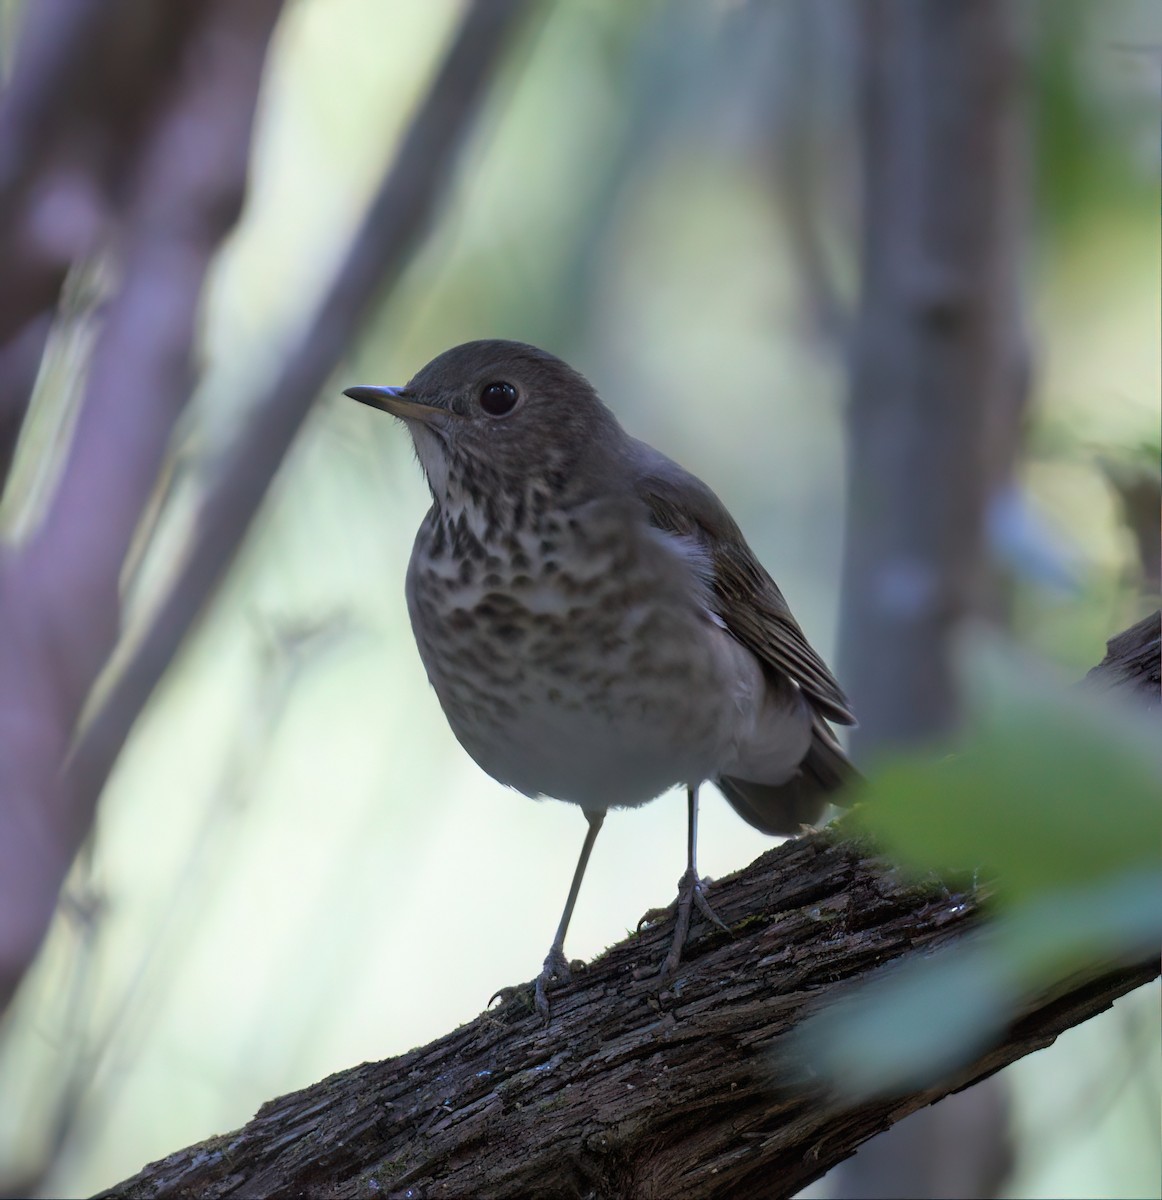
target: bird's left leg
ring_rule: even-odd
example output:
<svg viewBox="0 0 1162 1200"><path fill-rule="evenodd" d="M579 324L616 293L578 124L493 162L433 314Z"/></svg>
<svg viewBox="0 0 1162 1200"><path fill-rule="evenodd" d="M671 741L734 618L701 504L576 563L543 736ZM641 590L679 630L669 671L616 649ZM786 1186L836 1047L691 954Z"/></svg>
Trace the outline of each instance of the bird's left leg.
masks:
<svg viewBox="0 0 1162 1200"><path fill-rule="evenodd" d="M688 934L694 907L710 922L729 934L729 929L713 911L703 893L703 883L697 872L696 862L698 807L698 790L696 785L687 788L688 810L688 864L685 872L679 881L675 930L670 949L659 970L659 978L664 982L670 979L677 970ZM655 914L652 910L644 916L638 927L654 918Z"/></svg>

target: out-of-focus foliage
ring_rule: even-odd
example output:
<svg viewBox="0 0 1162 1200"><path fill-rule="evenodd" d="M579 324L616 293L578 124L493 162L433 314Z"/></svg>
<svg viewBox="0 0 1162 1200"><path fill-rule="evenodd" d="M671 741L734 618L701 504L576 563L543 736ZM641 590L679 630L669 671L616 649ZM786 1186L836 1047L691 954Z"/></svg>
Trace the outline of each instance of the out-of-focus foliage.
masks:
<svg viewBox="0 0 1162 1200"><path fill-rule="evenodd" d="M959 875L959 886L983 888L991 918L983 930L963 943L900 965L833 1006L802 1031L814 1066L854 1095L920 1086L965 1061L1007 1025L1024 998L1095 963L1117 962L1122 956L1149 955L1162 941L1162 746L1154 722L1125 706L1049 685L1016 656L1001 658L998 647L975 646L964 658L982 680L981 663L991 664L986 686L977 688L974 718L967 739L945 756L923 755L899 759L874 770L863 800L847 820L919 880ZM960 903L951 882L948 904Z"/></svg>
<svg viewBox="0 0 1162 1200"><path fill-rule="evenodd" d="M1153 0L1132 0L1112 5L1096 5L1079 0L1064 0L1035 6L1038 52L1033 61L1036 134L1035 151L1038 215L1052 236L1066 236L1089 223L1097 209L1134 213L1138 199L1154 194L1157 162L1158 84L1161 22ZM1138 80L1138 88L1126 87L1127 78Z"/></svg>
<svg viewBox="0 0 1162 1200"><path fill-rule="evenodd" d="M984 872L999 902L1013 905L1055 888L1089 884L1112 874L1158 864L1162 849L1162 745L1151 722L1126 707L1102 703L1085 694L1032 683L1037 673L998 656L993 660L997 677L977 699L974 726L967 744L944 756L907 759L872 768L868 796L853 822L866 830L895 860L918 871ZM988 652L978 645L964 661L978 668Z"/></svg>

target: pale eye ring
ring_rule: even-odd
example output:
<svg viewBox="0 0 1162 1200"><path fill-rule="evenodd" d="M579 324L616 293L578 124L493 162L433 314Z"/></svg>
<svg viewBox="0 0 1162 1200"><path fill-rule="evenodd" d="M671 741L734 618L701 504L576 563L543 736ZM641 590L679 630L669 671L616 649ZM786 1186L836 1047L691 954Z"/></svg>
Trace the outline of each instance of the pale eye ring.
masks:
<svg viewBox="0 0 1162 1200"><path fill-rule="evenodd" d="M516 388L509 382L497 380L485 384L480 393L479 404L483 411L490 416L499 418L508 415L516 406L519 396Z"/></svg>

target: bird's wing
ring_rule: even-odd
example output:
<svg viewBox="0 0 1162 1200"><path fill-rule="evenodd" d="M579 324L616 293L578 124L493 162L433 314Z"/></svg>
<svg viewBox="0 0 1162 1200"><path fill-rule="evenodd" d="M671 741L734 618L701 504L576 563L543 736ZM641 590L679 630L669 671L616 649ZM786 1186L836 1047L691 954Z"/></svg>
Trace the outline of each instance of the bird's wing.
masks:
<svg viewBox="0 0 1162 1200"><path fill-rule="evenodd" d="M795 681L819 713L835 723L850 725L857 723L845 695L829 669L808 642L776 584L757 559L724 505L706 484L642 442L636 485L637 496L646 504L654 525L667 532L692 539L706 551L713 568L713 592L717 614L735 637L767 665L781 671Z"/></svg>

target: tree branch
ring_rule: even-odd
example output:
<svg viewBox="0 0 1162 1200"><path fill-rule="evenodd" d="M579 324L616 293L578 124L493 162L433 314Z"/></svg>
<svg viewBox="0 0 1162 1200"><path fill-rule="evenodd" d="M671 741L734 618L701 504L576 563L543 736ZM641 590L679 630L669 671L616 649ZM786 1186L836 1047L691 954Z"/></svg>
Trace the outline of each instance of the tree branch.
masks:
<svg viewBox="0 0 1162 1200"><path fill-rule="evenodd" d="M1159 962L1107 963L1027 998L1002 1041L931 1088L851 1105L814 1084L791 1036L805 1017L906 952L928 953L963 936L982 915L976 896L908 885L865 850L824 830L781 845L715 888L714 905L735 936L707 930L690 945L680 977L666 993L633 978L636 967L661 961L671 932L666 922L611 949L556 995L551 1026L543 1028L525 995L404 1056L354 1068L267 1104L245 1128L175 1153L101 1195L122 1200L299 1194L332 1197L387 1196L737 1197L790 1196L902 1117L1031 1053L1159 975ZM1158 680L1159 615L1110 643L1116 661L1098 670Z"/></svg>
<svg viewBox="0 0 1162 1200"><path fill-rule="evenodd" d="M862 724L849 743L857 760L883 748L948 735L960 724L961 697L953 665L958 635L967 620L1004 621L1008 593L987 552L988 516L1011 491L1021 442L1028 369L1020 289L1027 217L1026 67L1019 9L1003 0L945 5L918 0L869 0L842 8L852 21L861 171L860 304L849 343L848 473L838 671ZM840 1194L984 1194L1007 1170L1000 1131L1007 1123L1002 1087L971 1102L992 1112L974 1137L955 1108L928 1113L849 1165L833 1183Z"/></svg>
<svg viewBox="0 0 1162 1200"><path fill-rule="evenodd" d="M52 310L70 264L94 251L109 219L120 210L128 178L135 169L142 138L152 133L154 116L172 90L178 62L206 5L200 0L176 0L159 6L150 0L47 0L27 7L11 80L0 105L0 344L36 315Z"/></svg>
<svg viewBox="0 0 1162 1200"><path fill-rule="evenodd" d="M0 109L0 227L7 226L22 203L62 124L77 107L76 100L96 67L91 47L108 13L107 0L43 0L25 13L20 45Z"/></svg>
<svg viewBox="0 0 1162 1200"><path fill-rule="evenodd" d="M59 485L40 528L26 544L0 547L0 1012L4 1008L41 942L72 859L92 823L92 798L69 786L61 771L79 712L116 641L120 619L119 579L126 551L155 484L169 438L190 390L190 357L204 277L213 253L236 219L245 186L251 124L267 43L282 0L258 0L244 5L215 0L200 6L175 80L151 122L134 169L130 213L134 220L124 239L123 278L98 342L78 423Z"/></svg>

